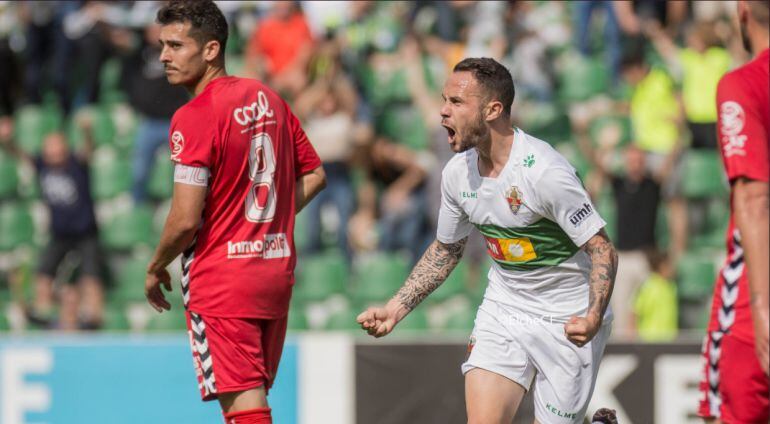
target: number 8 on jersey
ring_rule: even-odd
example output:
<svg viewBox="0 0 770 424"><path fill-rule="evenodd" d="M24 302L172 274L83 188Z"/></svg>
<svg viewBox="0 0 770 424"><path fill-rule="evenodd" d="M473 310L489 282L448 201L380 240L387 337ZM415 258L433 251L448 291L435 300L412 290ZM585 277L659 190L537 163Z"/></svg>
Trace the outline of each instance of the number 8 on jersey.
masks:
<svg viewBox="0 0 770 424"><path fill-rule="evenodd" d="M273 178L275 170L275 156L271 139L268 134L263 132L252 136L249 154L249 177L252 182L245 203L245 211L246 219L251 222L269 222L273 220L276 208L275 193L273 182Z"/></svg>

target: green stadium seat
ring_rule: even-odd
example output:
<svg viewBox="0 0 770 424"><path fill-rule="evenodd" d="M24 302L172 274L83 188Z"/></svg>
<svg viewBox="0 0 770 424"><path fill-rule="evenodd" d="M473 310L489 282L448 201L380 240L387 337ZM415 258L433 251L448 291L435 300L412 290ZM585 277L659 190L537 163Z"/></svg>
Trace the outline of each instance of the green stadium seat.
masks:
<svg viewBox="0 0 770 424"><path fill-rule="evenodd" d="M121 266L117 273L112 294L113 300L119 304L124 305L130 303L141 303L146 302L144 290L144 285L146 273L146 269L151 257L144 255L138 255L131 258ZM174 295L173 291L170 295Z"/></svg>
<svg viewBox="0 0 770 424"><path fill-rule="evenodd" d="M33 218L29 212L28 206L22 203L7 203L0 206L0 251L12 250L20 246L33 244L33 240L35 231Z"/></svg>
<svg viewBox="0 0 770 424"><path fill-rule="evenodd" d="M568 103L584 101L589 99L595 95L603 93L607 91L609 78L607 67L603 64L601 59L586 58L576 53L569 53L561 57L563 61L560 65L560 70L558 74L559 83L558 98L564 103Z"/></svg>
<svg viewBox="0 0 770 424"><path fill-rule="evenodd" d="M319 255L306 255L298 262L296 283L294 291L294 297L302 301L310 302L323 300L332 295L343 292L348 284L349 271L344 256L337 251L333 250Z"/></svg>
<svg viewBox="0 0 770 424"><path fill-rule="evenodd" d="M131 210L124 211L112 218L103 229L101 233L103 243L108 249L115 250L129 250L138 245L153 245L158 237L153 228L153 211L148 207L138 207Z"/></svg>
<svg viewBox="0 0 770 424"><path fill-rule="evenodd" d="M129 161L123 160L116 156L106 155L102 157L96 156L91 165L91 174L92 194L96 200L101 200L110 199L129 190L132 183L132 173Z"/></svg>
<svg viewBox="0 0 770 424"><path fill-rule="evenodd" d="M358 315L361 311L356 310L352 308L349 308L342 311L332 314L329 318L326 323L325 329L330 330L360 330L361 328L356 319Z"/></svg>
<svg viewBox="0 0 770 424"><path fill-rule="evenodd" d="M130 329L130 324L123 308L117 304L108 303L105 308L104 315L104 329L114 331L122 331Z"/></svg>
<svg viewBox="0 0 770 424"><path fill-rule="evenodd" d="M288 315L287 327L289 330L300 331L307 330L309 327L307 318L305 312L300 308L290 308Z"/></svg>
<svg viewBox="0 0 770 424"><path fill-rule="evenodd" d="M45 135L62 127L62 120L61 115L56 107L43 107L35 105L28 105L19 109L16 113L16 118L15 139L21 149L26 152L31 154L35 154L40 152Z"/></svg>
<svg viewBox="0 0 770 424"><path fill-rule="evenodd" d="M294 238L295 247L298 251L303 252L307 247L309 243L308 234L308 227L309 223L307 222L308 218L305 212L306 208L295 217Z"/></svg>
<svg viewBox="0 0 770 424"><path fill-rule="evenodd" d="M398 331L404 331L402 330L413 331L425 330L429 329L429 324L425 305L418 307L411 311L396 327ZM360 326L356 327L360 329Z"/></svg>
<svg viewBox="0 0 770 424"><path fill-rule="evenodd" d="M18 178L16 160L12 157L0 151L0 199L5 199L13 197L17 194Z"/></svg>
<svg viewBox="0 0 770 424"><path fill-rule="evenodd" d="M127 98L125 94L120 88L120 82L122 67L119 59L111 59L106 61L103 65L99 76L100 80L100 102L103 104L115 104L123 101Z"/></svg>
<svg viewBox="0 0 770 424"><path fill-rule="evenodd" d="M409 273L408 263L405 257L401 255L390 253L379 253L372 256L361 259L355 271L355 283L353 297L358 302L380 302L388 299L393 296L402 285Z"/></svg>
<svg viewBox="0 0 770 424"><path fill-rule="evenodd" d="M682 190L684 195L689 198L705 198L725 195L727 191L727 187L719 153L715 151L691 150L685 154L682 173Z"/></svg>
<svg viewBox="0 0 770 424"><path fill-rule="evenodd" d="M160 313L152 312L146 328L149 331L172 332L177 332L180 330L187 330L186 320L183 308L172 306L171 310ZM170 296L174 296L173 292Z"/></svg>
<svg viewBox="0 0 770 424"><path fill-rule="evenodd" d="M680 258L677 268L678 293L681 298L687 300L700 300L708 296L712 293L716 278L716 266L712 255L705 252L688 252Z"/></svg>
<svg viewBox="0 0 770 424"><path fill-rule="evenodd" d="M174 167L172 163L168 159L168 155L157 155L150 176L147 189L150 196L156 199L167 199L172 196L174 183L173 179Z"/></svg>
<svg viewBox="0 0 770 424"><path fill-rule="evenodd" d="M113 121L111 109L107 106L97 106L92 108L88 107L88 111L93 121L92 126L93 141L96 146L115 145L116 129ZM82 130L77 124L75 115L68 123L67 128L68 139L72 146L78 148L82 146L85 136Z"/></svg>
<svg viewBox="0 0 770 424"><path fill-rule="evenodd" d="M111 111L109 107L100 107L95 110L94 114L93 133L94 141L96 145L113 145L116 133L115 126L113 120Z"/></svg>
<svg viewBox="0 0 770 424"><path fill-rule="evenodd" d="M7 314L7 311L3 309L0 309L0 333L5 332L10 330L10 325Z"/></svg>
<svg viewBox="0 0 770 424"><path fill-rule="evenodd" d="M692 247L696 249L706 248L719 249L724 248L725 244L726 234L729 222L729 200L720 198L714 198L705 205L707 207L706 220L703 230L692 239Z"/></svg>

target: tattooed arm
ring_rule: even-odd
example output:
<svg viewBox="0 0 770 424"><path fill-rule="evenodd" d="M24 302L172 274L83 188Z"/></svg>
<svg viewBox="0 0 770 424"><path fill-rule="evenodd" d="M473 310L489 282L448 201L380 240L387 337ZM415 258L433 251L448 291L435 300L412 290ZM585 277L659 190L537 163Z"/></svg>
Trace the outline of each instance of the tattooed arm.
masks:
<svg viewBox="0 0 770 424"><path fill-rule="evenodd" d="M383 337L393 330L394 326L399 322L431 293L443 283L459 262L463 254L467 238L466 237L454 243L446 244L436 240L430 245L422 257L415 266L404 284L390 301L383 307L371 307L359 315L357 320L368 333L376 337Z"/></svg>
<svg viewBox="0 0 770 424"><path fill-rule="evenodd" d="M587 241L583 248L590 257L592 265L589 280L589 306L585 317L572 317L565 325L565 334L570 341L579 347L590 341L599 330L612 293L618 262L617 254L605 231L602 230Z"/></svg>

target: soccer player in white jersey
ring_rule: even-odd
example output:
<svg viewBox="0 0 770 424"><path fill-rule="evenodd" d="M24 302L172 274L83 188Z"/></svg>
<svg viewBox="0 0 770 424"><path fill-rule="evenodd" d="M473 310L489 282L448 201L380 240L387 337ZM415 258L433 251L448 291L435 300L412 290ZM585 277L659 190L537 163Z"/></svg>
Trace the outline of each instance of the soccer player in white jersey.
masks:
<svg viewBox="0 0 770 424"><path fill-rule="evenodd" d="M489 283L478 311L469 346L469 356L461 368L464 375L468 423L511 423L526 390L534 388L536 423L582 423L593 391L600 360L610 331L611 313L608 308L617 266L616 253L604 230L604 224L571 165L547 143L510 126L510 113L514 95L513 79L506 68L490 58L467 58L456 65L443 88L442 125L447 129L449 145L456 154L445 166L442 176L442 197L437 236L394 297L384 307L373 307L360 314L357 320L368 333L378 338L389 334L400 321L445 280L461 259L468 235L474 227L485 236L488 252L494 261L488 275Z"/></svg>

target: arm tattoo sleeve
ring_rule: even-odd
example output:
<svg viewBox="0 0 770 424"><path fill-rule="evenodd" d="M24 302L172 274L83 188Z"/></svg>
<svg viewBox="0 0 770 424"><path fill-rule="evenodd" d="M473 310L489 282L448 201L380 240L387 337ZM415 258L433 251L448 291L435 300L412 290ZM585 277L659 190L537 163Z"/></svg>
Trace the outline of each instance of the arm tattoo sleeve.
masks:
<svg viewBox="0 0 770 424"><path fill-rule="evenodd" d="M618 259L617 254L605 231L601 230L598 234L591 238L584 246L585 250L591 258L592 264L589 280L589 299L588 314L598 314L599 319L603 317L611 296L616 275Z"/></svg>
<svg viewBox="0 0 770 424"><path fill-rule="evenodd" d="M429 247L413 269L402 288L393 297L411 311L439 286L444 282L461 259L467 241L467 237L454 243L445 244L435 240Z"/></svg>

